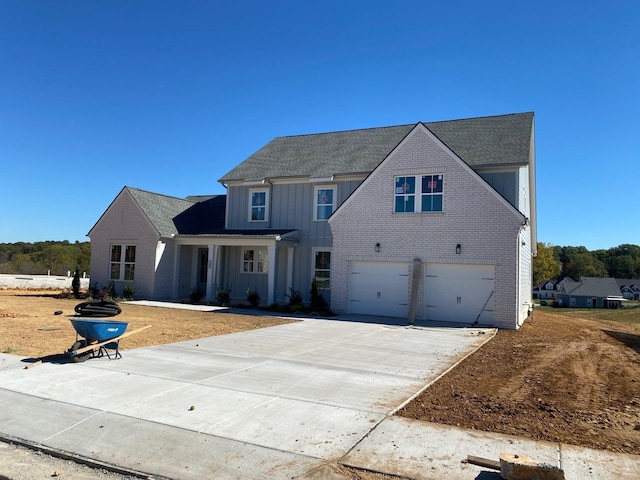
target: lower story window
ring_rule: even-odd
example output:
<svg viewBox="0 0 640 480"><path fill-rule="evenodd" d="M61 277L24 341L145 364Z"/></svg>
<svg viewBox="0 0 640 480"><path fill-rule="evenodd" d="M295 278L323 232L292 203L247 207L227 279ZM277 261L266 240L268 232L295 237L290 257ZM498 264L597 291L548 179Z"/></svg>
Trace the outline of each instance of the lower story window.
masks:
<svg viewBox="0 0 640 480"><path fill-rule="evenodd" d="M110 269L110 280L118 280L133 281L135 275L136 245L121 245L115 244L111 246Z"/></svg>
<svg viewBox="0 0 640 480"><path fill-rule="evenodd" d="M242 254L242 273L267 273L267 252L266 248L255 249L243 249Z"/></svg>
<svg viewBox="0 0 640 480"><path fill-rule="evenodd" d="M330 275L331 253L330 251L315 251L314 256L314 278L319 289L330 289Z"/></svg>

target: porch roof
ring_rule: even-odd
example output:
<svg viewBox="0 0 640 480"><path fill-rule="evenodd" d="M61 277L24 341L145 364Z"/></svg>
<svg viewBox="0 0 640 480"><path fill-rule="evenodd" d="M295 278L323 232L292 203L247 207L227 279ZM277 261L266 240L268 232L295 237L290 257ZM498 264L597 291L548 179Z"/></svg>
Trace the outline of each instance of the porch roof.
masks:
<svg viewBox="0 0 640 480"><path fill-rule="evenodd" d="M186 238L192 237L203 238L211 237L220 238L250 238L271 239L278 240L283 239L297 241L298 229L221 229L214 231L201 234L182 234L175 237Z"/></svg>

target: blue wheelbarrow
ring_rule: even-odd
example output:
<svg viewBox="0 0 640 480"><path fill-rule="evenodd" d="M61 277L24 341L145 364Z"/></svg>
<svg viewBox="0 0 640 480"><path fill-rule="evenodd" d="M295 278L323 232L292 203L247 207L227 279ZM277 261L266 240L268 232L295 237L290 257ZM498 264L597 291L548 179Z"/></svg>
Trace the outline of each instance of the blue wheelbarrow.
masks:
<svg viewBox="0 0 640 480"><path fill-rule="evenodd" d="M121 321L98 319L76 318L71 318L70 320L76 332L76 342L67 350L66 355L74 362L83 362L90 358L106 356L110 359L115 359L123 357L119 351L119 343L122 338L150 327L149 325L136 330L127 332L129 322Z"/></svg>

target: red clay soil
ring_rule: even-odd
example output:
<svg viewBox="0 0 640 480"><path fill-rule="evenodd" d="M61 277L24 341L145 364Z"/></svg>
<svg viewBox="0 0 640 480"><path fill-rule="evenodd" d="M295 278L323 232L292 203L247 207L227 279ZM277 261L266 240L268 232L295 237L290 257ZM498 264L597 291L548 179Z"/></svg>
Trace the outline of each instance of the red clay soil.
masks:
<svg viewBox="0 0 640 480"><path fill-rule="evenodd" d="M563 310L550 312L537 311L518 331L499 331L493 339L419 396L397 414L408 418L524 437L640 455L640 330L637 325L579 318Z"/></svg>

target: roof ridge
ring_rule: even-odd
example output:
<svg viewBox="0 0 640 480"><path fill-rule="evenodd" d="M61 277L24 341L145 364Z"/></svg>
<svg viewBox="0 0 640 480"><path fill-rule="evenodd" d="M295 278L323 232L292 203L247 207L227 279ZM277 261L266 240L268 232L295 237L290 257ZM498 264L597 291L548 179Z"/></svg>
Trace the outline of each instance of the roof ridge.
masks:
<svg viewBox="0 0 640 480"><path fill-rule="evenodd" d="M183 198L166 194L154 192L148 190L137 188L138 187L125 186L125 188L131 191L136 191L152 195L157 196L168 198L176 200L185 201L192 203L198 203L196 202L187 198Z"/></svg>
<svg viewBox="0 0 640 480"><path fill-rule="evenodd" d="M420 122L406 124L392 125L373 127L358 128L341 130L329 131L323 132L302 134L286 135L274 137L274 140L284 138L306 137L328 135L343 133L360 132L375 130L380 130L393 128L408 127L413 127L419 123L423 123L421 122Z"/></svg>
<svg viewBox="0 0 640 480"><path fill-rule="evenodd" d="M535 111L527 111L523 112L511 113L506 114L490 115L443 120L429 121L418 121L414 123L410 123L393 125L389 125L373 127L355 128L340 130L336 130L313 133L286 135L277 136L273 139L287 138L306 137L337 134L338 133L345 133L356 132L404 127L412 127L418 124L428 125L431 124L439 124L453 122L457 122L469 120L479 120L493 118L527 115L527 114L534 115Z"/></svg>
<svg viewBox="0 0 640 480"><path fill-rule="evenodd" d="M421 122L426 125L429 124L437 124L453 122L457 122L469 120L481 120L485 119L506 117L511 116L533 115L536 113L533 111L527 111L525 112L513 113L493 115L489 115L474 117L461 118L437 121Z"/></svg>

